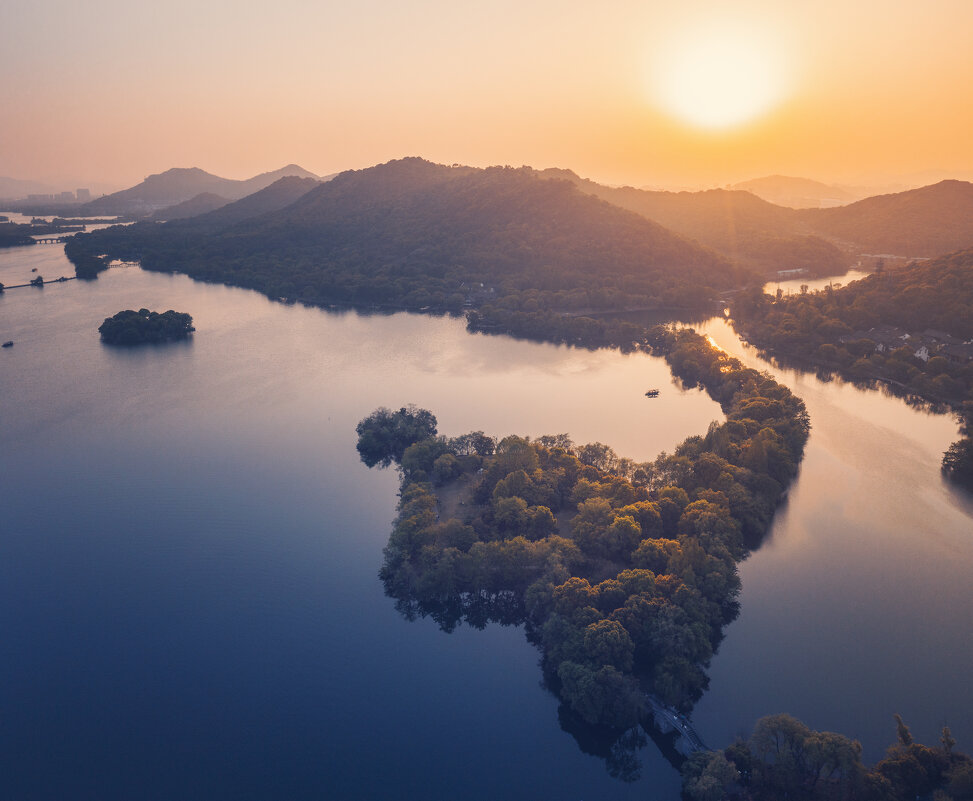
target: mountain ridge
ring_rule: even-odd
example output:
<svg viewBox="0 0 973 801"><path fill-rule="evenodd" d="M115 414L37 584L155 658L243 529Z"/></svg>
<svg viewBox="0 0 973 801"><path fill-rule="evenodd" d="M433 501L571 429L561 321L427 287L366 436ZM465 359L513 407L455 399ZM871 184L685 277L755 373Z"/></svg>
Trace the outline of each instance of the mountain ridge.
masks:
<svg viewBox="0 0 973 801"><path fill-rule="evenodd" d="M82 216L95 216L108 214L141 216L182 203L204 193L220 196L231 201L237 200L269 186L281 178L294 176L319 180L317 176L293 163L277 170L263 173L244 180L222 178L197 167L182 168L174 167L159 173L150 175L137 185L96 199L84 204L72 213Z"/></svg>
<svg viewBox="0 0 973 801"><path fill-rule="evenodd" d="M973 183L952 179L948 179L927 186L892 194L873 196L842 207L830 209L810 209L797 212L803 222L818 232L831 238L855 243L858 247L881 253L913 258L932 258L973 246Z"/></svg>
<svg viewBox="0 0 973 801"><path fill-rule="evenodd" d="M448 167L413 157L340 174L331 181L317 184L286 206L236 223L221 219L234 205L187 220L160 225L143 223L75 238L67 252L72 260L107 253L119 258L139 259L146 269L185 272L193 277L251 286L273 297L298 297L314 303L378 303L404 308L440 307L460 310L472 284L491 286L499 293L576 291L576 304L614 306L625 302L626 294L610 287L625 285L630 295L691 304L755 276L732 266L726 259L645 218L584 193L566 182L541 180L532 169Z"/></svg>
<svg viewBox="0 0 973 801"><path fill-rule="evenodd" d="M768 202L794 209L828 207L842 205L862 199L863 195L854 193L844 188L807 178L778 175L774 174L732 184L729 189L747 191Z"/></svg>

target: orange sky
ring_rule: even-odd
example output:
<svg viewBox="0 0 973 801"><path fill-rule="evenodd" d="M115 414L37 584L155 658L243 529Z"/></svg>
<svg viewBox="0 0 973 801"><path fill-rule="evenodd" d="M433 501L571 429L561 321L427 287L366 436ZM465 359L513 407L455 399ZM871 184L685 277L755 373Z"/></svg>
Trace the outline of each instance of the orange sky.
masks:
<svg viewBox="0 0 973 801"><path fill-rule="evenodd" d="M295 162L321 175L412 154L447 163L564 166L600 181L641 185L715 185L776 173L850 182L919 182L937 172L973 177L973 54L967 42L973 23L971 0L817 0L813 3L753 2L668 2L609 0L599 4L566 0L500 0L470 5L443 0L414 0L410 3L364 0L336 8L308 0L245 4L223 0L173 0L158 4L40 0L34 3L4 3L0 12L0 176L51 181L105 181L124 187L171 166L196 166L227 177L245 177ZM704 130L663 108L660 83L681 98L685 75L669 73L702 30L726 32L722 43L754 56L779 89L768 110L738 127ZM721 74L733 64L707 64L697 55L691 64Z"/></svg>

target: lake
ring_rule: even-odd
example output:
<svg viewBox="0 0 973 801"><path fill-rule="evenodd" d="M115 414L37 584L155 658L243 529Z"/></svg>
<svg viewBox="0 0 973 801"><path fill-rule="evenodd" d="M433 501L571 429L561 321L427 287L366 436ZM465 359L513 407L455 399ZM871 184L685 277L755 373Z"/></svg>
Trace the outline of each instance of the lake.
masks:
<svg viewBox="0 0 973 801"><path fill-rule="evenodd" d="M820 291L831 285L836 288L864 278L872 273L858 269L849 269L846 273L836 276L813 278L806 276L802 278L769 281L763 285L763 292L774 296L779 288L786 295L800 293L803 286L807 287L809 292Z"/></svg>
<svg viewBox="0 0 973 801"><path fill-rule="evenodd" d="M415 403L436 413L441 433L570 433L577 442L602 441L637 461L651 459L721 417L719 407L700 392L679 390L661 359L468 335L461 320L410 315L368 316L281 305L248 291L120 267L92 281L13 290L0 295L0 339L17 343L0 353L0 625L4 631L0 691L0 753L6 796L19 799L450 799L677 799L679 776L651 743L643 751L643 778L630 785L615 780L559 726L556 699L540 686L538 655L517 627L443 633L430 621L406 622L395 612L377 577L397 498L395 472L365 469L355 453L355 424L376 407ZM712 685L692 716L708 745L720 747L764 714L788 710L812 725L860 737L871 760L894 738L893 712L901 712L919 739L934 743L945 720L964 750L973 750L973 702L968 674L973 661L973 505L941 482L937 459L956 434L955 420L913 410L899 400L779 370L777 376L807 401L814 427L802 471L764 546L742 565L742 610L711 666ZM144 307L190 312L198 330L190 343L119 351L99 343L97 325L119 309ZM0 283L74 274L58 246L0 250ZM719 320L701 325L724 347L765 368Z"/></svg>

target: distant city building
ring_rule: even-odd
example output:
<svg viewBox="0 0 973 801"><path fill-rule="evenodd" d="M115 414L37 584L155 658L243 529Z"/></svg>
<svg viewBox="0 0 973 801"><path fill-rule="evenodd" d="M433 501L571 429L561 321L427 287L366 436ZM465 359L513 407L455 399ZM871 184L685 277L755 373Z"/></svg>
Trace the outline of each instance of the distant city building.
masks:
<svg viewBox="0 0 973 801"><path fill-rule="evenodd" d="M53 200L54 196L50 194L28 194L27 200L31 202L48 202Z"/></svg>
<svg viewBox="0 0 973 801"><path fill-rule="evenodd" d="M74 192L70 191L63 191L57 195L55 199L61 202L73 202L75 198Z"/></svg>
<svg viewBox="0 0 973 801"><path fill-rule="evenodd" d="M91 200L91 194L89 189L85 188L78 188L76 191L77 199L78 201L85 202Z"/></svg>

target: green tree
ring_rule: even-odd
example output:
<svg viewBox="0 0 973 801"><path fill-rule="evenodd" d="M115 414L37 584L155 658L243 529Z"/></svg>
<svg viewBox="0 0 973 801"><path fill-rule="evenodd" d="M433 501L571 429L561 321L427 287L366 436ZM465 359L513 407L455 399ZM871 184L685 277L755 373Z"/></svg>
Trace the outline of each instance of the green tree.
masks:
<svg viewBox="0 0 973 801"><path fill-rule="evenodd" d="M393 462L400 462L406 448L419 441L435 436L437 429L436 417L430 412L410 404L394 412L382 406L360 422L355 429L358 435L357 449L363 462L369 467L378 466L387 467Z"/></svg>
<svg viewBox="0 0 973 801"><path fill-rule="evenodd" d="M584 650L588 661L594 666L611 665L623 672L629 672L632 668L633 662L634 644L628 633L618 621L603 619L587 626L584 633Z"/></svg>

